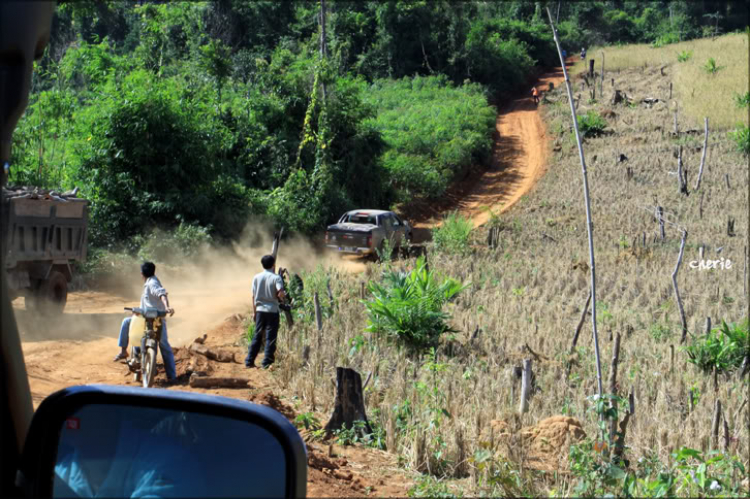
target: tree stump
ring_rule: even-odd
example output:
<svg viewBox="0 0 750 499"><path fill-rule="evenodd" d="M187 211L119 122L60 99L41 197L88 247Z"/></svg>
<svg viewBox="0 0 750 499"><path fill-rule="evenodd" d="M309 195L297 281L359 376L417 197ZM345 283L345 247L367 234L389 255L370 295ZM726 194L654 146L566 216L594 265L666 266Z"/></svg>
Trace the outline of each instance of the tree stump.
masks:
<svg viewBox="0 0 750 499"><path fill-rule="evenodd" d="M630 104L630 100L628 96L623 91L619 90L616 89L614 95L612 99L612 105L616 105L621 103Z"/></svg>
<svg viewBox="0 0 750 499"><path fill-rule="evenodd" d="M372 433L372 429L369 424L365 410L363 394L362 381L360 374L351 368L336 367L336 391L334 403L334 411L329 421L325 427L326 434L330 436L334 430L338 430L345 427L349 429L353 428L355 420L364 422L364 431L367 433Z"/></svg>

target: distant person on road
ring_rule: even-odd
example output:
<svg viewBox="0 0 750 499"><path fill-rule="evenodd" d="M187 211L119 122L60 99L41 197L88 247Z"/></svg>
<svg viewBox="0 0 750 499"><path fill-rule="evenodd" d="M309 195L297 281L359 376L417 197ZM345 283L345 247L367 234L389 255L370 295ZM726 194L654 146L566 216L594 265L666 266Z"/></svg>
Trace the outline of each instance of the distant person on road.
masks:
<svg viewBox="0 0 750 499"><path fill-rule="evenodd" d="M535 104L538 104L539 102L539 93L536 87L532 87L532 96Z"/></svg>
<svg viewBox="0 0 750 499"><path fill-rule="evenodd" d="M144 282L144 288L140 303L140 308L156 308L161 311L165 311L174 316L175 310L169 306L168 294L155 275L155 264L151 262L144 262L141 267L141 275ZM159 346L164 363L168 381L176 379L176 370L173 352L168 341L167 328L167 321L165 317L162 321L162 331ZM121 348L121 352L114 358L115 362L128 357L127 349L129 341L129 329L132 316L123 320L120 331L118 344Z"/></svg>
<svg viewBox="0 0 750 499"><path fill-rule="evenodd" d="M562 49L561 52L563 60L565 61L567 57L567 53L566 50Z"/></svg>
<svg viewBox="0 0 750 499"><path fill-rule="evenodd" d="M249 346L245 364L249 368L255 368L255 361L265 336L265 352L262 367L267 369L273 364L275 359L276 343L280 320L279 304L283 302L286 296L282 278L275 273L275 258L271 255L266 255L260 260L264 271L255 276L252 283L252 296L255 325L255 330L252 342Z"/></svg>
<svg viewBox="0 0 750 499"><path fill-rule="evenodd" d="M586 50L587 49L583 48L581 50L581 60L584 61L586 60Z"/></svg>

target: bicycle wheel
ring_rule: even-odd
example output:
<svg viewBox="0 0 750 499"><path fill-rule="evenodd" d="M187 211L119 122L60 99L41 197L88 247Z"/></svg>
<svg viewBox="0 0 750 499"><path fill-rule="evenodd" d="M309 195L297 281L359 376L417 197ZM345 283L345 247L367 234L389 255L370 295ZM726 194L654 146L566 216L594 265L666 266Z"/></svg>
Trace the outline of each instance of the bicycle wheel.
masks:
<svg viewBox="0 0 750 499"><path fill-rule="evenodd" d="M151 347L147 347L143 359L142 368L143 378L142 376L143 387L145 388L152 387L156 373L156 350Z"/></svg>

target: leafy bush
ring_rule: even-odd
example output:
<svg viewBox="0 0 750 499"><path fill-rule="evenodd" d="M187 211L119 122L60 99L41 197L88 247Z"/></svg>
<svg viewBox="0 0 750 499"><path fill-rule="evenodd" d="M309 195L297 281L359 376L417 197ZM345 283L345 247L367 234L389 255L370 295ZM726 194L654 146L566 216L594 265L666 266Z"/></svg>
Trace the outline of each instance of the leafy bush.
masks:
<svg viewBox="0 0 750 499"><path fill-rule="evenodd" d="M473 229L473 224L472 220L461 215L454 211L445 217L441 225L432 229L432 239L435 245L439 250L451 253L458 253L465 254L470 250L469 241L470 235Z"/></svg>
<svg viewBox="0 0 750 499"><path fill-rule="evenodd" d="M293 273L286 283L286 289L292 308L292 313L295 321L311 323L315 322L314 294L318 294L322 317L326 318L332 316L336 306L335 297L333 301L329 298L328 291L331 281L329 274L330 270L319 264L315 269L308 271L301 271L299 275Z"/></svg>
<svg viewBox="0 0 750 499"><path fill-rule="evenodd" d="M735 103L737 107L741 109L750 106L750 92L746 92L742 94L735 93L734 98Z"/></svg>
<svg viewBox="0 0 750 499"><path fill-rule="evenodd" d="M692 51L683 50L682 52L678 53L677 58L678 62L686 62L691 59L693 54Z"/></svg>
<svg viewBox="0 0 750 499"><path fill-rule="evenodd" d="M449 499L463 497L461 493L457 494L451 491L445 482L428 475L419 478L417 481L407 492L408 497L412 497L449 498Z"/></svg>
<svg viewBox="0 0 750 499"><path fill-rule="evenodd" d="M659 48L671 44L678 43L681 41L678 33L673 32L669 32L659 36L651 43L654 48Z"/></svg>
<svg viewBox="0 0 750 499"><path fill-rule="evenodd" d="M363 89L363 101L379 110L377 116L368 119L366 124L381 133L387 147L382 157L382 163L390 178L392 184L401 191L402 197L418 194L434 197L440 196L457 173L472 165L486 163L490 157L495 119L495 111L487 102L484 89L476 84L454 86L443 76L418 77L395 80L378 80L372 85Z"/></svg>
<svg viewBox="0 0 750 499"><path fill-rule="evenodd" d="M712 75L716 75L720 70L724 69L725 66L719 66L716 61L712 56L707 61L702 68L703 70Z"/></svg>
<svg viewBox="0 0 750 499"><path fill-rule="evenodd" d="M364 302L368 313L368 324L366 330L371 333L384 335L390 341L407 348L410 353L418 355L430 348L437 346L443 333L454 332L447 322L451 315L443 310L444 305L467 287L456 280L451 278L439 279L435 272L427 269L425 259L421 257L416 260L416 267L408 273L390 270L384 271L383 284L371 281L368 289L374 298Z"/></svg>
<svg viewBox="0 0 750 499"><path fill-rule="evenodd" d="M738 151L746 155L750 155L750 127L741 123L734 131L729 132L730 136L735 143Z"/></svg>
<svg viewBox="0 0 750 499"><path fill-rule="evenodd" d="M311 412L305 412L297 415L294 421L295 425L299 428L303 428L307 430L317 430L321 428L320 422L316 416Z"/></svg>
<svg viewBox="0 0 750 499"><path fill-rule="evenodd" d="M708 373L713 372L714 368L720 373L733 370L739 367L750 350L750 338L748 334L748 320L741 323L729 324L723 321L721 326L712 330L708 335L700 338L693 344L687 347L688 361Z"/></svg>
<svg viewBox="0 0 750 499"><path fill-rule="evenodd" d="M347 429L345 424L343 428L334 431L333 434L337 444L344 446L350 446L358 444L362 444L367 447L376 448L381 450L385 450L386 446L385 430L373 420L369 422L372 432L367 434L365 421L353 421L353 426Z"/></svg>
<svg viewBox="0 0 750 499"><path fill-rule="evenodd" d="M211 244L212 240L210 233L210 227L206 228L197 225L180 222L179 226L171 232L155 228L148 236L136 236L135 243L140 246L138 253L139 259L144 260L176 262L184 258L194 256L202 249Z"/></svg>
<svg viewBox="0 0 750 499"><path fill-rule="evenodd" d="M649 333L653 339L659 342L667 340L672 336L673 332L671 328L668 324L656 323L649 326Z"/></svg>
<svg viewBox="0 0 750 499"><path fill-rule="evenodd" d="M585 114L577 116L579 131L584 138L595 137L604 134L607 127L607 122L599 113L593 110L590 110Z"/></svg>
<svg viewBox="0 0 750 499"><path fill-rule="evenodd" d="M655 498L680 496L685 497L744 497L742 486L735 476L745 476L745 468L738 457L726 455L718 451L712 451L706 454L696 450L684 447L671 454L672 462L663 464L657 457L640 459L635 467L630 469L613 465L606 457L606 450L602 450L601 444L587 440L570 447L571 473L579 480L573 492L580 497L598 497L611 496Z"/></svg>

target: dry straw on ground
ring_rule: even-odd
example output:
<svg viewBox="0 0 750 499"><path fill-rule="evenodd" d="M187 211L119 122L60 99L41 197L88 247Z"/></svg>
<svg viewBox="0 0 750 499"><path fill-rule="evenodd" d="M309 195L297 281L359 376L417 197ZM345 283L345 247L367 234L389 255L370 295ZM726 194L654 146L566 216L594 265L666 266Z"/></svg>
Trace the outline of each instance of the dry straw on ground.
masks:
<svg viewBox="0 0 750 499"><path fill-rule="evenodd" d="M459 478L464 467L457 460L485 446L492 422L516 413L520 388L506 373L525 357L534 358L535 382L527 414L515 416L513 433L554 415L574 416L588 435L597 435L596 417L590 413L587 397L597 392L590 324L585 324L575 354L569 355L570 343L588 294L585 215L581 196L580 171L563 93L558 89L548 94L549 104L543 106L553 150L549 172L526 198L500 219L500 247L488 250L480 230L472 257L430 254L430 268L472 284L450 308L458 335L439 350L437 361L445 366L438 375L364 332L365 308L359 301L361 280L378 279L382 268L370 263L365 274L355 275L331 269L331 289L338 306L319 333L312 322L300 322L292 331L282 327L279 366L273 375L280 389L289 390L298 397L299 411L316 411L324 420L332 409L335 366L348 366L373 377L365 392L367 411L384 428L408 428L395 439L395 449L404 464L439 466L436 451L449 461L446 470ZM635 393L636 413L627 430L628 459L654 455L668 463L670 452L684 445L708 451L714 402L718 397L725 408L730 437L729 451L748 465L750 410L741 404L747 396L747 384L736 377L720 377L716 393L711 378L690 364L680 345L680 321L670 278L680 246L680 225L689 230L683 267L678 277L690 333L699 336L708 315L716 322L744 320L748 304L743 289L743 251L747 240L748 192L747 160L736 152L726 133L712 133L701 189L686 196L679 192L674 151L680 144L691 189L702 154L702 134L672 135L673 110L668 103L638 104L643 97L660 96L678 64L675 58L662 73L659 63L622 70L608 76L600 102L586 102L587 90L577 78L575 93L583 96L578 111L595 110L606 115L611 134L585 141L590 174L598 273L600 335L603 359L611 359L615 333L623 334L619 361L618 394ZM564 473L551 480L528 480L526 493L544 494L569 484ZM731 269L701 271L690 266L702 256L706 259L733 261ZM522 468L530 467L530 450L522 446L506 457ZM634 106L601 104L611 99L614 89L624 89L633 100ZM667 224L662 242L654 206L661 205ZM681 130L702 129L702 113L697 120L681 120ZM459 482L471 493L481 493L481 479ZM447 410L438 427L429 425L436 407ZM736 219L736 235L727 234L727 217ZM353 340L363 334L366 346L352 350ZM413 261L395 261L395 267L413 267ZM694 407L688 406L688 392L696 394ZM676 98L680 108L687 108L689 99ZM305 365L302 353L310 346L309 363ZM607 64L625 64L607 54Z"/></svg>
<svg viewBox="0 0 750 499"><path fill-rule="evenodd" d="M631 45L617 47L593 48L589 51L590 57L596 59L596 72L600 70L600 52L605 53L605 89L610 86L610 77L621 80L622 89L628 91L629 83L619 78L622 70L640 68L644 70L665 68L666 77L662 78L650 91L651 96L666 100L669 94L669 84L673 82L673 97L679 104L680 112L688 118L691 127L698 128L704 117L708 117L713 128L733 128L739 123L747 124L748 116L747 109L739 109L734 105L733 95L748 92L749 69L748 64L749 38L747 34L730 34L714 39L700 39L654 48L647 44ZM703 69L709 58L713 58L718 66L724 66L714 76ZM588 69L579 61L572 72L579 73ZM692 53L687 61L678 63L678 54Z"/></svg>

